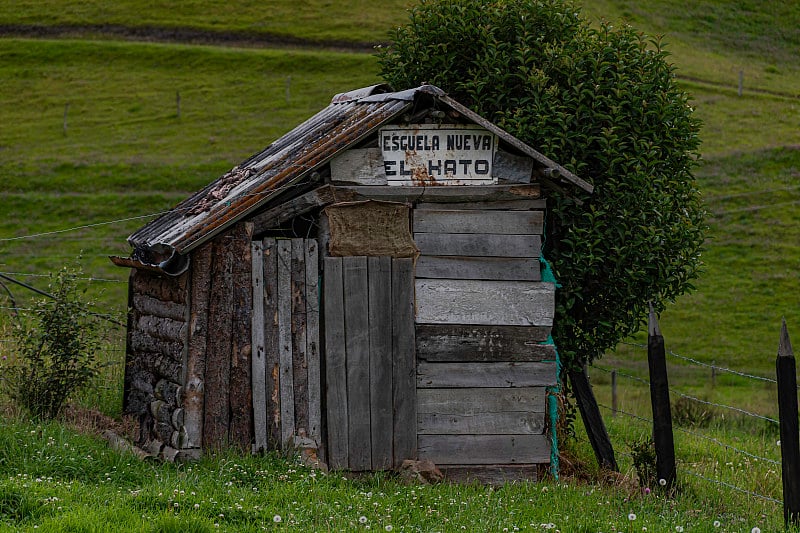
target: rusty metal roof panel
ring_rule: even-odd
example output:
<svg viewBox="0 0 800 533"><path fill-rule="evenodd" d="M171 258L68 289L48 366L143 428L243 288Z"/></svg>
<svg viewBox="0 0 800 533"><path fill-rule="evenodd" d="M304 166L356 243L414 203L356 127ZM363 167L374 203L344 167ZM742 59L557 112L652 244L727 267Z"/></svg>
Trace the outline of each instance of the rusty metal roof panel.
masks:
<svg viewBox="0 0 800 533"><path fill-rule="evenodd" d="M411 103L405 98L384 98L374 102L363 102L363 97L333 103L276 141L261 152L248 159L203 189L182 202L173 209L131 235L128 240L134 248L151 248L157 245L165 245L181 253L186 253L261 206L280 193L286 191L340 151L354 144L406 109Z"/></svg>

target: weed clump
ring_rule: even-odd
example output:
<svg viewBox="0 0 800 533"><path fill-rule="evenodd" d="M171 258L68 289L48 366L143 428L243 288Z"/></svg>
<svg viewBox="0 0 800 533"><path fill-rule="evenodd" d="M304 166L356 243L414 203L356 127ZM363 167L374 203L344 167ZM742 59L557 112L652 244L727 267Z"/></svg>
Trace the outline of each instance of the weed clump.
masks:
<svg viewBox="0 0 800 533"><path fill-rule="evenodd" d="M98 370L96 351L99 345L99 324L97 316L89 310L90 302L82 301L82 295L77 286L78 272L65 267L52 278L48 288L49 297L38 300L30 309L22 311L12 331L14 349L9 360L4 361L4 378L0 383L4 392L35 419L53 419L58 415L69 397L90 383Z"/></svg>

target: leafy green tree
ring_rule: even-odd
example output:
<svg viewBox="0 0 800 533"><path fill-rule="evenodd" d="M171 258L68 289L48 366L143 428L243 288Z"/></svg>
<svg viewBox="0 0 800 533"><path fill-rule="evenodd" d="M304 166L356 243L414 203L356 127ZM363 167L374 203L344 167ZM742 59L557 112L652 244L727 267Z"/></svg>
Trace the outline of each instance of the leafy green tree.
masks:
<svg viewBox="0 0 800 533"><path fill-rule="evenodd" d="M378 53L383 78L398 90L427 82L441 87L450 95L594 185L591 196L575 189L551 191L544 250L562 287L558 292L554 336L567 367L576 371L643 326L650 300L660 312L669 301L692 289L701 264L700 253L705 231L705 212L693 173L698 157L700 123L689 104L689 96L678 87L663 44L626 26L614 27L605 23L594 29L574 5L565 0L424 0L410 11L409 23L394 30L392 44Z"/></svg>

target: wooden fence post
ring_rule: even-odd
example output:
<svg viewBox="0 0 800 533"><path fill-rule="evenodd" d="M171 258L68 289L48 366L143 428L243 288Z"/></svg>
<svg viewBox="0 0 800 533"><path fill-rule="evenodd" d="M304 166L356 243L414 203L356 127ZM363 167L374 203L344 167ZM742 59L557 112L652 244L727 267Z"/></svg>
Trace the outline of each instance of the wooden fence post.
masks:
<svg viewBox="0 0 800 533"><path fill-rule="evenodd" d="M582 419L586 428L587 433L599 464L603 468L615 471L619 470L615 458L613 447L607 432L588 378L585 365L581 370L572 370L568 372L569 377Z"/></svg>
<svg viewBox="0 0 800 533"><path fill-rule="evenodd" d="M800 524L800 438L798 434L798 411L796 365L785 321L785 318L782 323L776 366L782 463L783 504L785 525Z"/></svg>
<svg viewBox="0 0 800 533"><path fill-rule="evenodd" d="M664 340L659 328L655 312L651 304L648 327L648 360L650 377L651 400L653 415L653 434L656 453L656 468L658 479L666 481L665 489L671 489L675 483L676 473L675 456L668 382L665 353Z"/></svg>

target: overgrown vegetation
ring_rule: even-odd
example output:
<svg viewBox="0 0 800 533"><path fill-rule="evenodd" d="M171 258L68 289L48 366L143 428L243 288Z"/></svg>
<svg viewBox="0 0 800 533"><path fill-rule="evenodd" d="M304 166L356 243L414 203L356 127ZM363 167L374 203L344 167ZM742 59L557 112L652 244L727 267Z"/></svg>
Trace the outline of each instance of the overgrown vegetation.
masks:
<svg viewBox="0 0 800 533"><path fill-rule="evenodd" d="M13 349L11 359L5 357L0 369L3 375L0 385L4 391L34 419L52 419L58 416L67 400L88 385L97 372L98 364L97 352L100 342L98 317L89 309L90 303L83 300L77 286L77 272L64 268L54 276L48 288L50 296L42 298L33 304L33 309L22 309L13 328Z"/></svg>
<svg viewBox="0 0 800 533"><path fill-rule="evenodd" d="M549 195L553 201L543 253L551 260L562 288L558 291L553 335L567 365L577 369L605 353L641 327L649 301L662 311L667 303L691 289L700 267L700 249L705 236L704 209L692 170L698 157L700 121L695 117L687 94L675 83L674 70L659 39L651 39L628 26L592 28L573 4L560 0L537 2L524 0L423 2L411 11L409 23L395 31L393 45L379 56L383 75L390 84L403 89L427 81L441 87L457 99L596 186L592 195L573 190Z"/></svg>

